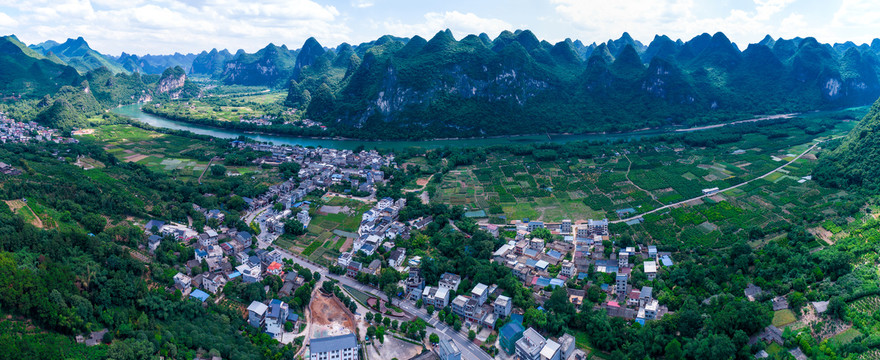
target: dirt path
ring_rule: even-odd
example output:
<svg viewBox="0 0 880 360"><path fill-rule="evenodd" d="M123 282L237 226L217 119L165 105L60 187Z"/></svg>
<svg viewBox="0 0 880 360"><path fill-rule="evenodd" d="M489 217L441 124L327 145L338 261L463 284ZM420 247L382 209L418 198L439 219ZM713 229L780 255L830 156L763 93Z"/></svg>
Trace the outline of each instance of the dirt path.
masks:
<svg viewBox="0 0 880 360"><path fill-rule="evenodd" d="M801 113L791 113L789 114L785 114L773 115L767 116L744 120L742 120L726 123L696 127L684 129L679 129L675 131L680 132L687 132L694 131L703 130L721 127L729 125L733 125L745 123L755 122L768 120L781 119L788 119L800 114Z"/></svg>
<svg viewBox="0 0 880 360"><path fill-rule="evenodd" d="M405 193L421 191L422 191L431 180L435 174L431 174L427 179L427 180L422 181L422 179L417 180L417 185L420 185L419 188L413 189L406 189L402 191ZM422 185L418 183L423 182Z"/></svg>
<svg viewBox="0 0 880 360"><path fill-rule="evenodd" d="M653 200L662 205L662 202L659 201L654 194L640 187L632 181L629 177L630 169L631 171L632 162L625 153L624 156L628 161L629 163L627 171L625 175L626 180L630 182L633 186L649 195Z"/></svg>
<svg viewBox="0 0 880 360"><path fill-rule="evenodd" d="M212 164L215 160L219 160L219 158L215 156L209 162L198 179L198 184L202 185L202 179L203 177L210 168Z"/></svg>
<svg viewBox="0 0 880 360"><path fill-rule="evenodd" d="M22 208L27 208L28 212L29 210L33 216L33 219L29 222L33 225L39 228L44 228L44 225L38 214L29 207L27 203L21 200L6 200L4 201L10 209L12 213L17 213L18 210Z"/></svg>
<svg viewBox="0 0 880 360"><path fill-rule="evenodd" d="M618 220L610 221L610 223L618 223L625 222L641 218L645 215L671 208L679 206L692 201L712 196L718 193L722 193L748 184L756 180L762 179L780 170L793 163L817 147L817 146L826 141L836 139L832 138L827 140L820 140L790 161L758 177L724 189L722 189L712 194L706 194L660 207L656 209L634 216L627 218Z"/></svg>

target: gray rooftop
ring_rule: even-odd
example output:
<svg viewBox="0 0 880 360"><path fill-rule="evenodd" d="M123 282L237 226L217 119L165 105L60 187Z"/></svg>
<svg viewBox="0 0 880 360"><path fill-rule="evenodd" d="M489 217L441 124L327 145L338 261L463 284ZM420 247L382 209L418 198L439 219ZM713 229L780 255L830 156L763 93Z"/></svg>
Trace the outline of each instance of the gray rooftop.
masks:
<svg viewBox="0 0 880 360"><path fill-rule="evenodd" d="M317 353L329 352L343 349L354 348L358 347L355 335L350 334L336 336L319 338L314 338L310 340L310 350L312 354Z"/></svg>

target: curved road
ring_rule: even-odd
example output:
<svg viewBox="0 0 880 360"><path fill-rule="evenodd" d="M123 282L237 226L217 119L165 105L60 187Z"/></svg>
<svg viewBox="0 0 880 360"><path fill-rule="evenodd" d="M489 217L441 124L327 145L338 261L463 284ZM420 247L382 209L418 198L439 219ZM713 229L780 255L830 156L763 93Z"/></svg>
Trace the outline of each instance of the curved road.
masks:
<svg viewBox="0 0 880 360"><path fill-rule="evenodd" d="M740 187L759 179L762 179L778 171L791 164L814 149L823 142L835 139L833 138L826 140L820 140L809 148L790 161L758 177L724 189L722 189L712 194L706 194L682 201L666 205L644 213L628 218L618 220L610 221L610 223L618 223L625 222L641 218L645 215L654 213L663 210L674 207L696 200L715 195L716 194L724 192Z"/></svg>
<svg viewBox="0 0 880 360"><path fill-rule="evenodd" d="M490 360L494 359L490 356L478 346L466 338L466 336L434 318L430 316L422 309L417 309L412 302L406 301L397 301L397 305L407 313L421 318L435 328L431 332L430 327L428 333L433 332L444 335L452 339L456 344L462 353L462 359L485 360ZM387 296L379 290L360 283L348 277L331 274L326 268L306 260L284 249L275 248L283 254L284 258L290 259L313 272L320 272L323 278L330 278L339 281L340 283L380 298L387 299Z"/></svg>

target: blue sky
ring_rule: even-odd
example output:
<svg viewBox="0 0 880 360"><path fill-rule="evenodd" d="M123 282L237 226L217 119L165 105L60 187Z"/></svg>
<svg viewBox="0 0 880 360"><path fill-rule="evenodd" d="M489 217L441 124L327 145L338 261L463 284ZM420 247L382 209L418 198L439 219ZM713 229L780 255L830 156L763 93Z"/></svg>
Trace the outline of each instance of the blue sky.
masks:
<svg viewBox="0 0 880 360"><path fill-rule="evenodd" d="M67 38L82 36L98 51L115 55L123 51L138 54L152 53L195 52L213 48L244 49L252 53L270 42L298 49L308 37L313 36L326 46L335 46L345 41L354 44L375 39L384 34L408 37L418 35L429 38L438 31L449 28L458 39L468 34L484 32L494 37L503 30L531 29L539 38L554 42L567 38L578 39L588 44L617 38L626 30L636 39L648 44L656 33L686 40L701 33L722 31L742 48L768 34L774 37L814 36L821 42L869 42L880 34L880 5L874 0L488 0L416 0L277 0L259 1L237 0L197 0L181 1L159 0L0 0L0 34L15 34L25 43L37 43L47 40L63 41Z"/></svg>

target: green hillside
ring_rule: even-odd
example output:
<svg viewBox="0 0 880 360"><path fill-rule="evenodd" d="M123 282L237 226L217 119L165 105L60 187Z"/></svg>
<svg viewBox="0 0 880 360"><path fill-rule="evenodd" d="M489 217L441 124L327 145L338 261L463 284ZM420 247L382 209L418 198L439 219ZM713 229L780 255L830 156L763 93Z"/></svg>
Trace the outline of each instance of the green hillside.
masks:
<svg viewBox="0 0 880 360"><path fill-rule="evenodd" d="M81 77L74 68L56 62L27 47L13 35L0 38L0 94L7 95L41 96L46 94L53 93L63 86L77 84L81 81Z"/></svg>
<svg viewBox="0 0 880 360"><path fill-rule="evenodd" d="M45 49L44 53L48 55L49 51L69 65L75 68L81 73L85 73L89 71L104 67L115 73L128 72L125 69L112 59L90 48L88 44L81 36L76 39L69 39L61 44Z"/></svg>

